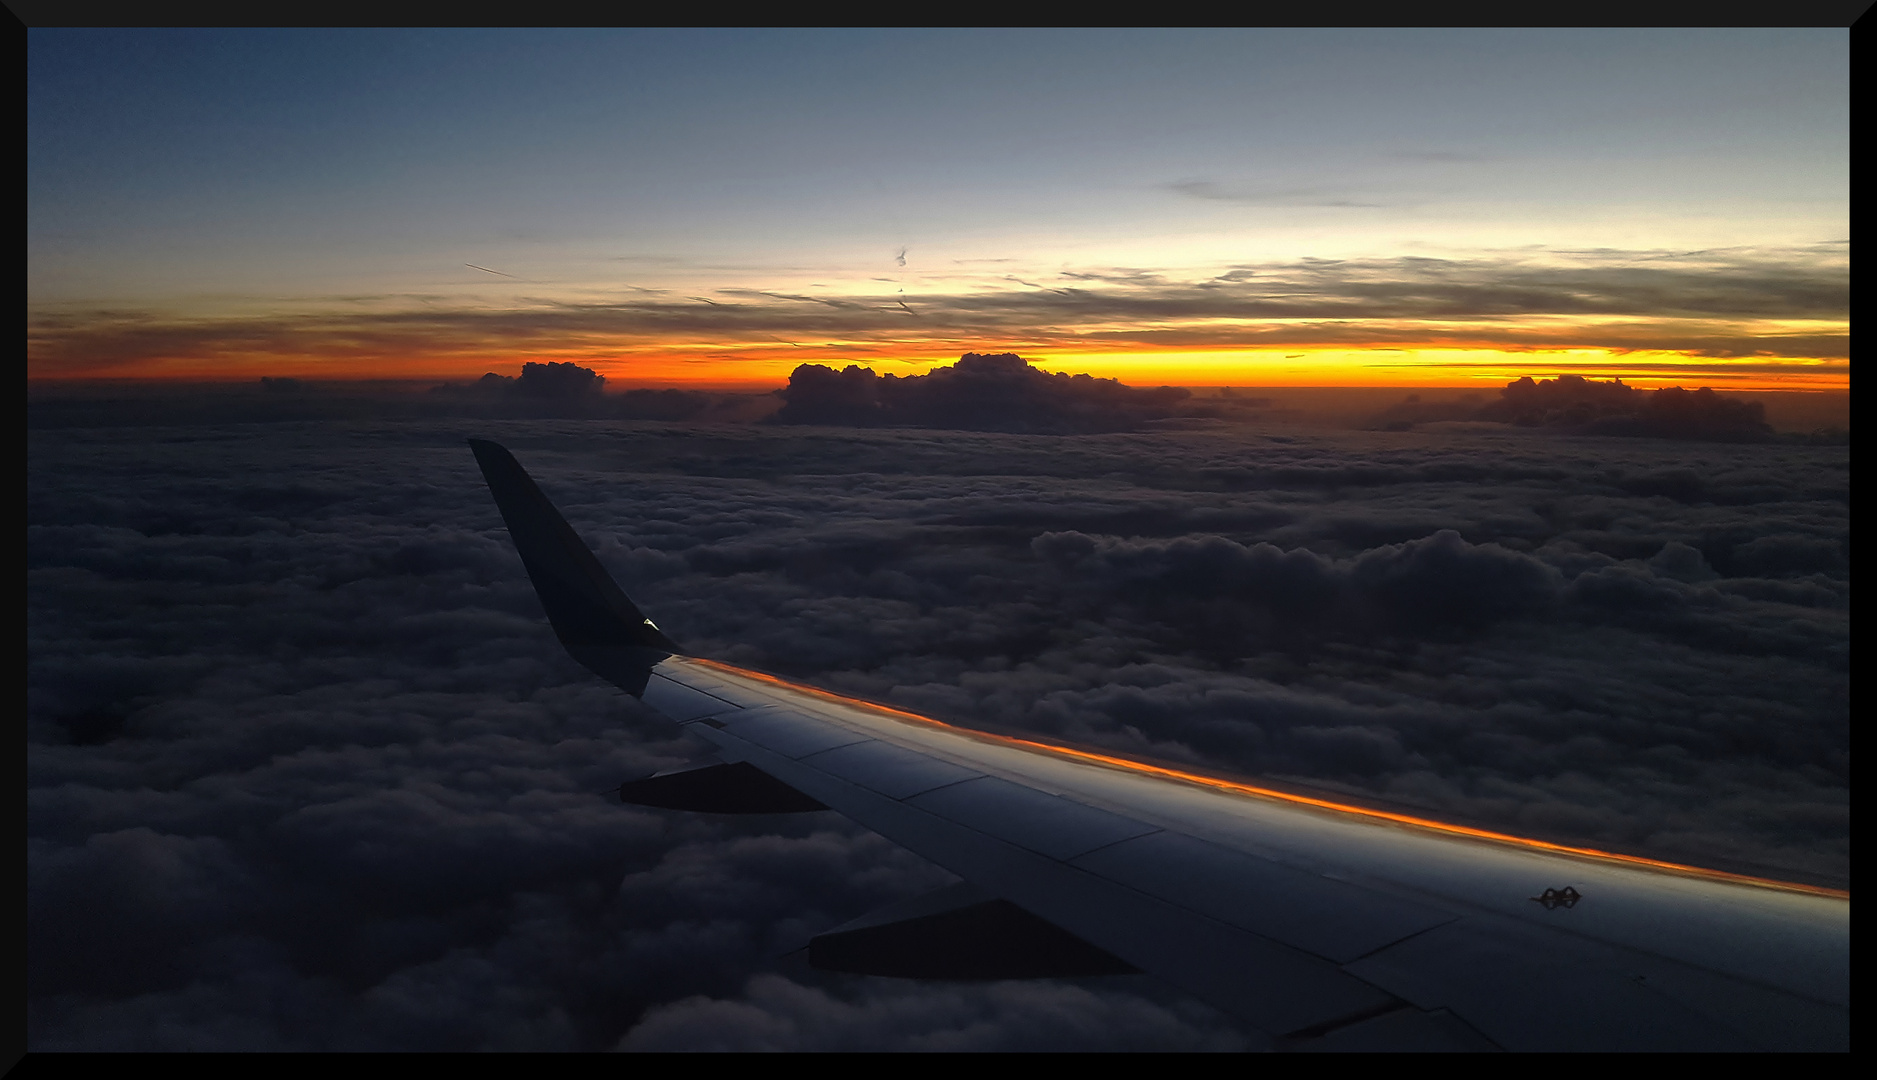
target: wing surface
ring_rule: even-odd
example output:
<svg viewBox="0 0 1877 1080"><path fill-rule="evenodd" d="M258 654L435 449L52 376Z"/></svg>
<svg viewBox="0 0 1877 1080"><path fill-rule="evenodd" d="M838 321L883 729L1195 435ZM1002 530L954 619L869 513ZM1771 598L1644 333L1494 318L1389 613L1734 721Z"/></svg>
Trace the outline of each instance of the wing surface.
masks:
<svg viewBox="0 0 1877 1080"><path fill-rule="evenodd" d="M1087 751L978 732L702 658L685 656L660 632L660 644L628 641L636 668L600 672L715 747L725 761L747 764L953 872L979 889L1226 1010L1291 1046L1359 1049L1658 1050L1847 1050L1849 895L1535 842L1316 800ZM553 515L518 528L507 504L502 509L538 590L546 573L564 591L590 588L574 606L644 620L529 480L538 501L521 504L516 515ZM486 475L505 462L526 479L504 450L484 442L475 448Z"/></svg>

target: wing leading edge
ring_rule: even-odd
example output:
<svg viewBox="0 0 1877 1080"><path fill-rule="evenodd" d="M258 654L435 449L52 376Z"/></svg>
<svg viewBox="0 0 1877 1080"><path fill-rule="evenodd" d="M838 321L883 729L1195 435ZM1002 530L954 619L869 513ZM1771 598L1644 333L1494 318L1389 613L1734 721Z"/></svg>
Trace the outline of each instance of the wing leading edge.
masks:
<svg viewBox="0 0 1877 1080"><path fill-rule="evenodd" d="M471 444L557 635L576 659L714 746L723 762L778 780L786 788L743 798L722 791L736 769L653 782L666 804L708 809L829 807L950 870L969 884L957 899L935 898L902 917L870 917L818 939L818 953L837 969L946 974L978 969L961 959L960 937L1032 942L1046 959L979 972L1035 974L1146 970L1299 1049L1848 1050L1848 894L1551 845L1310 799L1085 751L976 732L703 658L689 657L633 605L506 449L475 440ZM894 958L870 969L855 956L868 949ZM945 960L921 959L920 941Z"/></svg>

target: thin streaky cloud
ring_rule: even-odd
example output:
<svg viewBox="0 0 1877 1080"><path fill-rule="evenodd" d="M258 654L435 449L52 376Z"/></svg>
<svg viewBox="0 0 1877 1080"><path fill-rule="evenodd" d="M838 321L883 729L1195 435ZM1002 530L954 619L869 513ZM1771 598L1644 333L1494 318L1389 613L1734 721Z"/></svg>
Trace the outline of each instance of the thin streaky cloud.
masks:
<svg viewBox="0 0 1877 1080"><path fill-rule="evenodd" d="M1249 186L1239 186L1208 180L1175 181L1165 186L1172 190L1192 199L1253 205L1374 209L1407 206L1402 200L1378 201L1360 199L1347 189L1320 187L1305 187L1278 189L1265 189Z"/></svg>
<svg viewBox="0 0 1877 1080"><path fill-rule="evenodd" d="M1441 164L1463 164L1480 163L1496 160L1496 156L1452 151L1428 150L1426 151L1398 151L1387 155L1392 158L1421 162Z"/></svg>
<svg viewBox="0 0 1877 1080"><path fill-rule="evenodd" d="M1020 340L1066 347L1093 342L1186 349L1320 346L1684 349L1706 355L1849 356L1848 268L1798 252L1727 260L1709 255L1683 260L1596 258L1551 265L1516 258L1315 260L1281 263L1193 282L1158 282L1134 271L1076 271L1089 287L1055 288L1011 276L1004 280L1023 286L925 292L915 295L823 297L759 290L725 290L742 302L728 305L699 295L674 303L646 295L579 302L517 302L511 307L380 304L381 310L318 310L224 318L177 317L146 309L62 310L29 321L29 368L35 377L109 369L161 358L240 355L332 356L485 354L514 348L584 348L605 340L621 347L759 341L903 342L904 317L916 301L923 335L933 342Z"/></svg>

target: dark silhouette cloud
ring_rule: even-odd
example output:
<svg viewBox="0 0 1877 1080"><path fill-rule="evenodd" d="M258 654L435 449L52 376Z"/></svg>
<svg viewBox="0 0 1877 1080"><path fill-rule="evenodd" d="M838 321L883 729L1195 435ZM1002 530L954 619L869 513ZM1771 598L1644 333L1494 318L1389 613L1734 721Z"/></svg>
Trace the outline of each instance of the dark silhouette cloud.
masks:
<svg viewBox="0 0 1877 1080"><path fill-rule="evenodd" d="M1498 400L1482 404L1477 394L1425 402L1415 393L1373 417L1368 426L1401 432L1426 423L1473 420L1511 423L1523 427L1543 427L1590 434L1736 442L1765 441L1774 435L1763 403L1720 394L1707 386L1691 392L1676 386L1641 392L1618 379L1599 381L1568 373L1549 380L1526 376L1506 385Z"/></svg>
<svg viewBox="0 0 1877 1080"><path fill-rule="evenodd" d="M1570 374L1547 380L1533 380L1529 375L1505 386L1500 399L1476 411L1477 418L1508 421L1524 426L1544 426L1580 429L1590 433L1726 441L1760 441L1772 435L1762 404L1719 395L1706 386L1692 392L1673 386L1643 393L1617 380L1602 382Z"/></svg>
<svg viewBox="0 0 1877 1080"><path fill-rule="evenodd" d="M583 399L596 398L603 392L605 377L593 370L571 362L524 362L520 376L504 376L490 371L466 389L475 393L491 396L513 398ZM438 387L443 391L451 387Z"/></svg>
<svg viewBox="0 0 1877 1080"><path fill-rule="evenodd" d="M838 372L823 365L806 364L796 367L782 396L786 404L773 416L776 423L900 427L927 427L1020 432L1077 433L1128 430L1144 422L1174 416L1192 395L1182 387L1134 388L1115 380L1040 371L1016 354L964 354L957 363L914 376L877 375L870 369L853 364Z"/></svg>
<svg viewBox="0 0 1877 1080"><path fill-rule="evenodd" d="M323 401L317 391L274 397L253 385L139 422L28 430L27 1033L32 1049L1227 1049L1262 1045L1256 1036L1150 980L945 985L817 974L788 957L818 930L951 881L944 872L829 813L742 820L634 809L600 794L623 780L687 762L700 750L562 655L466 449L462 418L349 414L252 424L254 401ZM483 418L472 432L511 446L631 595L689 649L958 720L1262 777L1531 835L1843 885L1849 877L1849 456L1847 446L1591 438L1503 426L1427 434L1241 426L1060 436L942 430L627 422L614 417Z"/></svg>
<svg viewBox="0 0 1877 1080"><path fill-rule="evenodd" d="M715 410L734 417L747 410L738 410L728 395L673 389L656 390L640 388L613 395L604 394L605 377L591 369L571 362L545 363L524 362L519 377L488 373L472 384L443 384L432 388L431 394L447 400L475 403L498 403L503 406L495 415L538 415L547 414L590 417L611 416L633 420L687 420Z"/></svg>

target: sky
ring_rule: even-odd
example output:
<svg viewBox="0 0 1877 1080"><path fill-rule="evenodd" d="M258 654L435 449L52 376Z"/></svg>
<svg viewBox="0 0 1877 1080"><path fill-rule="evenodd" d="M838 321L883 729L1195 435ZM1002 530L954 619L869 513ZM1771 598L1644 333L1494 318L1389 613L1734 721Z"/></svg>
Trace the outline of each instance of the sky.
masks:
<svg viewBox="0 0 1877 1080"><path fill-rule="evenodd" d="M1620 376L1635 384L1777 389L1849 388L1849 30L621 31L32 29L28 36L28 379L458 379L538 361L577 361L622 387L777 388L801 362L912 374L970 352L1018 352L1045 368L1150 384L1490 386L1527 373Z"/></svg>
<svg viewBox="0 0 1877 1080"><path fill-rule="evenodd" d="M814 933L951 883L950 874L830 812L739 818L621 806L608 788L694 759L705 748L570 660L554 637L466 444L466 432L508 445L632 598L688 651L958 722L1380 802L1411 814L1607 850L1848 889L1850 872L1849 452L1846 444L1617 438L1479 423L1369 431L1257 421L1073 435L572 418L308 414L263 421L248 395L194 388L202 406L105 421L97 411L27 431L26 1038L30 1050L1260 1049L1264 1036L1146 977L960 984L815 973L795 954Z"/></svg>

